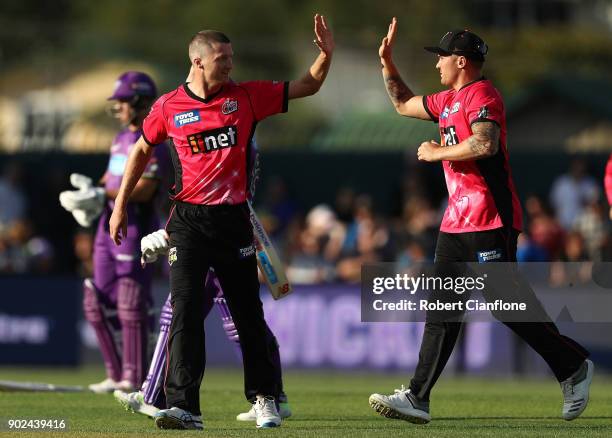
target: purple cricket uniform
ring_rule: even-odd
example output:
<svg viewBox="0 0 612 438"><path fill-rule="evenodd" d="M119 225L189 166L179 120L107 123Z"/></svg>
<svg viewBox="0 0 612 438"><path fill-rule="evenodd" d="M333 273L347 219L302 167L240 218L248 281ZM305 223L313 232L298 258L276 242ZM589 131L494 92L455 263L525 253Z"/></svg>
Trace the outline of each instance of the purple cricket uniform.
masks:
<svg viewBox="0 0 612 438"><path fill-rule="evenodd" d="M93 259L94 263L94 274L93 285L86 283L84 304L85 314L96 332L105 364L108 376L116 381L127 380L135 387L139 387L143 380L147 362L147 344L149 324L148 312L152 302L151 288L152 274L152 266L143 269L140 264L140 239L159 228L159 221L155 211L155 200L144 203L129 202L128 207L128 234L120 246L116 246L109 235L109 220L114 204L114 200L107 200L99 221L95 238ZM142 134L141 130L135 131L124 129L116 137L112 144L108 167L105 176L105 189L119 190L130 150ZM168 164L168 157L165 147L157 147L143 174L143 178L162 179ZM112 335L110 325L122 331L122 352L120 353ZM117 309L117 317L114 322L106 319L101 309Z"/></svg>

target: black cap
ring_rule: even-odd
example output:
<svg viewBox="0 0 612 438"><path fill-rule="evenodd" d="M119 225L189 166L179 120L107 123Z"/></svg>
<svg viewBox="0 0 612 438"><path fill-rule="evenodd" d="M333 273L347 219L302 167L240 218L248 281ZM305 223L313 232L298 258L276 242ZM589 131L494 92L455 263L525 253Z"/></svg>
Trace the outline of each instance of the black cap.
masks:
<svg viewBox="0 0 612 438"><path fill-rule="evenodd" d="M467 30L453 30L444 35L437 46L428 46L423 48L428 51L444 56L449 56L453 54L464 56L469 59L480 61L484 61L489 48L484 41L475 34Z"/></svg>

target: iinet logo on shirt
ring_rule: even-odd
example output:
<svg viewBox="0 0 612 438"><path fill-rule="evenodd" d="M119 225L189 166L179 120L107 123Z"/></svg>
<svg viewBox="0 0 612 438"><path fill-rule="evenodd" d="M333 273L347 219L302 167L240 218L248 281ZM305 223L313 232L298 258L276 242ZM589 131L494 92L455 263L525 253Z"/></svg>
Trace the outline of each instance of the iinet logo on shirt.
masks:
<svg viewBox="0 0 612 438"><path fill-rule="evenodd" d="M234 146L238 143L236 126L233 125L192 134L187 136L187 140L194 154L201 153L209 153L217 150Z"/></svg>

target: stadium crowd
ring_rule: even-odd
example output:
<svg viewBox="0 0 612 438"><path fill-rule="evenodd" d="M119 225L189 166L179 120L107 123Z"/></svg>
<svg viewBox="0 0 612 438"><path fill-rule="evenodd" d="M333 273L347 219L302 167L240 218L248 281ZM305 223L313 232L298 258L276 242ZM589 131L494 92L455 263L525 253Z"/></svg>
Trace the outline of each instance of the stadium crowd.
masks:
<svg viewBox="0 0 612 438"><path fill-rule="evenodd" d="M337 193L335 206L318 205L303 215L295 213L291 219L284 217L279 228L275 229L276 220L279 216L273 204L267 211L271 216L273 233L283 249L288 265L288 274L295 283L313 283L331 281L360 282L360 264L367 262L396 262L400 268L413 263L433 261L438 225L447 204L436 205L416 189L414 182L409 180L402 193L401 214L397 217L383 217L374 210L372 197L355 193L346 187ZM551 265L551 283L560 284L571 280L568 276L581 275L588 277L589 272L573 274L567 264L558 262L608 261L610 249L610 221L601 183L587 173L584 161L574 160L567 174L560 175L552 184L549 199L530 193L524 200L525 229L520 238L517 255L519 262L556 262Z"/></svg>
<svg viewBox="0 0 612 438"><path fill-rule="evenodd" d="M292 195L282 177L271 177L259 195L256 210L287 265L288 275L293 283L311 284L325 282L360 282L360 264L375 262L396 262L401 268L413 263L433 261L438 226L446 205L444 199L440 202L426 190L428 185L417 172L407 172L398 194L396 214L382 214L383 209L371 195L355 192L350 186L337 189L334 204L320 204L306 210ZM47 188L47 205L40 206L41 195L27 188L27 173L18 162L10 162L3 167L0 182L0 274L23 274L73 273L82 276L91 275L92 230L77 228L70 217L52 205L57 200L48 194L57 186L51 183ZM611 225L602 182L590 175L584 162L576 158L566 173L552 181L549 195L525 194L523 202L525 227L519 240L518 257L520 262L575 262L608 260L611 249ZM551 282L560 284L581 273L568 273L563 263L557 263L551 271Z"/></svg>

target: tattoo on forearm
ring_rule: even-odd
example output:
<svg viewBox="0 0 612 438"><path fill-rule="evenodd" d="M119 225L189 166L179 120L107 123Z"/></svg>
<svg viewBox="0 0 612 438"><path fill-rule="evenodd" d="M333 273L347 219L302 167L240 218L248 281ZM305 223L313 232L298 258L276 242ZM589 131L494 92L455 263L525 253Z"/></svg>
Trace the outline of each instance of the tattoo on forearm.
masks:
<svg viewBox="0 0 612 438"><path fill-rule="evenodd" d="M385 83L386 89L390 98L395 105L402 103L414 96L414 93L408 88L399 75L395 75L391 76L385 76Z"/></svg>
<svg viewBox="0 0 612 438"><path fill-rule="evenodd" d="M478 156L493 156L498 152L499 146L499 141L500 129L494 122L477 122L472 125L472 129L473 135L468 138L468 143L472 151Z"/></svg>

